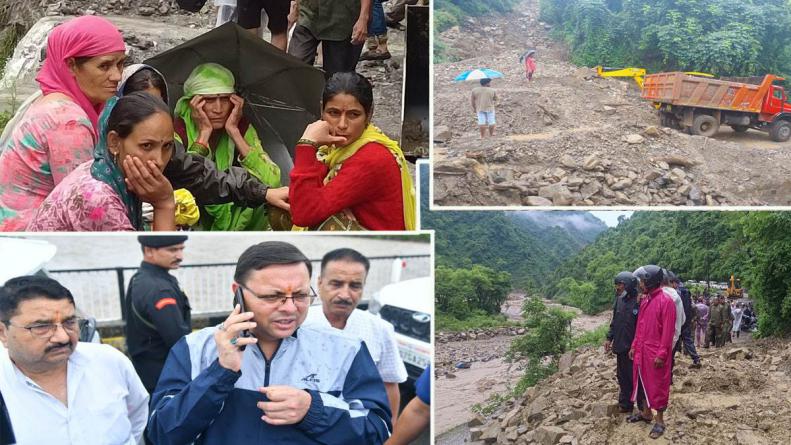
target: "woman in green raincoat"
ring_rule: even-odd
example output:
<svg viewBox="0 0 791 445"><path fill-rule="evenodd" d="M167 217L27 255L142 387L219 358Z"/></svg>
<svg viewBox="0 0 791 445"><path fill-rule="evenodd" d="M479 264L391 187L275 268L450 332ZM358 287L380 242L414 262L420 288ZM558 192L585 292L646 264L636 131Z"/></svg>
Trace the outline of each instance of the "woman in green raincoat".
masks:
<svg viewBox="0 0 791 445"><path fill-rule="evenodd" d="M271 187L280 187L280 169L265 152L255 129L242 115L244 100L234 92L235 80L233 74L223 66L213 63L197 65L183 85L184 94L175 105L175 132L189 151L209 158L215 162L219 170L224 171L233 166L241 166L263 183ZM264 206L249 208L230 203L203 207L201 213L201 225L204 230L222 231L269 230L270 226Z"/></svg>

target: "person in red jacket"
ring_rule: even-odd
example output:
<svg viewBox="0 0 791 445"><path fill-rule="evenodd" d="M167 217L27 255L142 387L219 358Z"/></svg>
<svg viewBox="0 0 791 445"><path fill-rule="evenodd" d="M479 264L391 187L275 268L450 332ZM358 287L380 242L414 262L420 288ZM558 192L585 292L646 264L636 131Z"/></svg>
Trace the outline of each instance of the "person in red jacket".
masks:
<svg viewBox="0 0 791 445"><path fill-rule="evenodd" d="M524 59L525 71L526 77L528 81L532 81L532 77L536 69L535 52L530 52L532 53L528 53Z"/></svg>
<svg viewBox="0 0 791 445"><path fill-rule="evenodd" d="M295 163L290 175L289 199L293 224L298 227L319 230L415 230L415 194L407 164L400 147L371 123L373 108L373 93L370 81L360 74L353 72L341 72L333 74L324 88L322 119L309 125L296 146Z"/></svg>

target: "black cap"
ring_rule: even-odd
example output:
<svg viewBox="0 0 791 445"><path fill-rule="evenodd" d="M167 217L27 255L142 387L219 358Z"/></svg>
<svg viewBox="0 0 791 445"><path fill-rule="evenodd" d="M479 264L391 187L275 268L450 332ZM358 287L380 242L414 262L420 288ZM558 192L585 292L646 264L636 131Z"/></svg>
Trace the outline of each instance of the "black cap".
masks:
<svg viewBox="0 0 791 445"><path fill-rule="evenodd" d="M185 235L138 235L138 241L142 246L155 248L159 248L171 246L183 243L189 238Z"/></svg>

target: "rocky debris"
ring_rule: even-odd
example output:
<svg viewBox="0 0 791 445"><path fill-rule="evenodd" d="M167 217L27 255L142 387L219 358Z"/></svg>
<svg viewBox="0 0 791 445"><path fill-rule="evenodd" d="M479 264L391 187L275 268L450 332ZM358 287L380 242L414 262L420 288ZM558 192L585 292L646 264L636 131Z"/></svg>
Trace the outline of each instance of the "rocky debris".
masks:
<svg viewBox="0 0 791 445"><path fill-rule="evenodd" d="M492 338L500 336L513 336L525 334L525 328L521 327L504 327L502 328L498 328L476 329L468 331L456 332L444 332L440 331L435 334L435 343L443 343L459 341Z"/></svg>
<svg viewBox="0 0 791 445"><path fill-rule="evenodd" d="M596 77L592 69L572 65L562 44L551 39L539 24L537 0L526 0L521 9L509 15L476 18L475 23L446 31L439 37L446 47L462 61L434 65L434 121L437 126L447 128L454 138L433 155L436 163L453 162L473 150L480 155L475 159L486 169L513 168L513 180L496 184L485 175L457 175L435 171L435 203L439 205L548 205L547 199L555 206L666 205L678 206L717 205L791 205L791 143L772 143L767 135L754 132L734 138L725 125L716 139L693 136L677 130L660 126L657 111L640 97L640 93L632 81ZM504 77L491 83L498 90L497 137L480 140L474 114L469 108L469 95L474 83L453 83L453 77L469 67L483 65L503 71ZM521 65L515 62L526 42L538 50L538 70L532 82L525 81Z"/></svg>
<svg viewBox="0 0 791 445"><path fill-rule="evenodd" d="M137 15L147 17L162 17L175 15L188 16L190 21L201 22L206 25L215 19L209 15L216 13L214 3L209 0L199 13L192 13L181 9L175 0L110 0L106 1L84 0L61 0L49 4L46 9L46 15L81 15L88 14L105 16L110 15Z"/></svg>
<svg viewBox="0 0 791 445"><path fill-rule="evenodd" d="M479 329L466 332L437 332L435 336L436 351L435 358L435 375L445 378L454 378L458 375L479 369L482 364L497 359L502 359L508 350L512 338L525 333L525 328L502 328L500 329ZM480 390L485 390L495 385L495 380L484 379L478 383ZM454 366L460 362L470 363L470 369L458 369ZM515 369L523 368L523 363L514 363Z"/></svg>
<svg viewBox="0 0 791 445"><path fill-rule="evenodd" d="M722 439L748 444L787 443L787 432L791 430L791 377L786 371L770 371L767 366L773 363L776 369L791 370L791 344L786 340L769 339L755 340L748 339L749 346L701 351L703 369L688 369L689 357L677 355L669 408L665 415L668 428L663 438L673 443L716 443ZM509 444L571 444L646 443L650 426L642 423L630 424L625 422L625 415L618 412L615 357L604 353L603 348L586 348L564 354L559 361L559 372L529 389L519 398L507 401L501 409L491 415L483 425L476 423L475 430L483 433L478 438L488 443Z"/></svg>
<svg viewBox="0 0 791 445"><path fill-rule="evenodd" d="M452 137L452 133L449 127L445 126L434 126L434 141L436 142L445 143L450 141Z"/></svg>

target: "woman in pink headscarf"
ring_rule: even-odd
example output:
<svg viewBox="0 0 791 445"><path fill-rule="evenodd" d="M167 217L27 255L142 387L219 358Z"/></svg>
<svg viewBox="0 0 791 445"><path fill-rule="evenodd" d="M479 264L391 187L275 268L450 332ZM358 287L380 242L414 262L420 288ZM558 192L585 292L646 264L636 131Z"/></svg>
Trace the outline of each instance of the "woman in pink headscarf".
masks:
<svg viewBox="0 0 791 445"><path fill-rule="evenodd" d="M46 59L36 78L41 90L28 100L9 123L0 138L0 231L23 230L36 209L59 182L80 164L93 159L93 148L97 141L97 121L105 102L114 95L122 74L125 51L123 39L117 28L105 19L93 16L83 16L66 22L54 28L48 37Z"/></svg>

